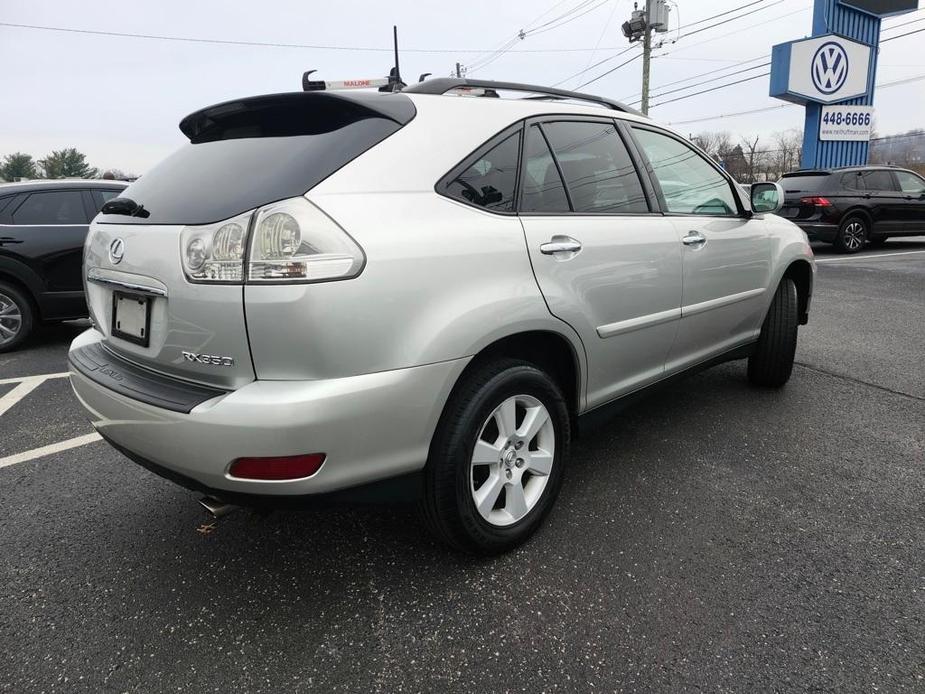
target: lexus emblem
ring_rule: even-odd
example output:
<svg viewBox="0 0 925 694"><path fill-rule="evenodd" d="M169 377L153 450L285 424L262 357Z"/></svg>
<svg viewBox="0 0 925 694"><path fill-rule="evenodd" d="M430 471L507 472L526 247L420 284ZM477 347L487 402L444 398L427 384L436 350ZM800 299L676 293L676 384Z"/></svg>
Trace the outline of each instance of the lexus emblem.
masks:
<svg viewBox="0 0 925 694"><path fill-rule="evenodd" d="M109 249L109 256L110 260L113 265L118 264L123 260L124 254L124 241L120 238L116 238L111 242Z"/></svg>
<svg viewBox="0 0 925 694"><path fill-rule="evenodd" d="M816 52L813 58L811 69L813 84L823 94L830 95L841 89L847 80L849 68L847 53L842 45L832 40L823 44Z"/></svg>

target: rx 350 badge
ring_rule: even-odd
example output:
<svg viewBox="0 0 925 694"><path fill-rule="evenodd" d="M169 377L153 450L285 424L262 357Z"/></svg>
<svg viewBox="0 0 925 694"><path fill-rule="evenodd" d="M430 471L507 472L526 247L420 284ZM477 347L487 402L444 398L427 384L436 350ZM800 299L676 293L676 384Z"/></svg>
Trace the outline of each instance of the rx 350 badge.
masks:
<svg viewBox="0 0 925 694"><path fill-rule="evenodd" d="M231 367L234 363L234 358L227 356L202 354L185 351L182 351L182 355L185 361L195 363L206 365Z"/></svg>

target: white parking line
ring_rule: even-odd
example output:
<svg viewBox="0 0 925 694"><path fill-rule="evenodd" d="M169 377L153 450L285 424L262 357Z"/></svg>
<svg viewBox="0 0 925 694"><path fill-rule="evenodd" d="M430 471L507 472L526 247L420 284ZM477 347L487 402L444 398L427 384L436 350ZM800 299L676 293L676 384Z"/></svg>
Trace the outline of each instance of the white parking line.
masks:
<svg viewBox="0 0 925 694"><path fill-rule="evenodd" d="M0 416L2 416L12 407L45 381L51 379L68 377L69 373L65 372L63 373L45 374L14 378L9 378L0 380L0 385L12 383L19 383L11 391L0 397Z"/></svg>
<svg viewBox="0 0 925 694"><path fill-rule="evenodd" d="M888 253L876 254L870 254L840 258L825 258L816 260L817 264L823 263L840 262L845 262L861 260L881 259L890 257L925 253L925 250L919 250L917 251L912 251Z"/></svg>
<svg viewBox="0 0 925 694"><path fill-rule="evenodd" d="M64 378L69 376L69 372L60 372L58 373L46 374L0 379L0 385L11 383L16 383L33 380L36 380L40 382L45 380L59 378Z"/></svg>
<svg viewBox="0 0 925 694"><path fill-rule="evenodd" d="M99 434L93 433L52 444L28 451L0 458L0 468L2 468L74 448L98 441L103 439Z"/></svg>

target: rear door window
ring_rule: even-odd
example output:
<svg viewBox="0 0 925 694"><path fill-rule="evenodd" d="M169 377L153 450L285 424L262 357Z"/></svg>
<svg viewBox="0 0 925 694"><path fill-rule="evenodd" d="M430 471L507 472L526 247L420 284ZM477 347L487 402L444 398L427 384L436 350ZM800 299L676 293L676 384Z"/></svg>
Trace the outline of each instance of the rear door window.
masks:
<svg viewBox="0 0 925 694"><path fill-rule="evenodd" d="M12 218L14 224L33 225L61 225L86 224L89 220L83 205L81 192L76 190L53 191L32 193L13 213Z"/></svg>
<svg viewBox="0 0 925 694"><path fill-rule="evenodd" d="M523 191L520 210L524 212L570 212L570 206L560 174L544 136L538 125L533 125L527 130L524 153Z"/></svg>
<svg viewBox="0 0 925 694"><path fill-rule="evenodd" d="M718 216L737 216L738 206L729 181L710 163L693 148L666 134L647 129L633 127L634 132L649 162L661 188L667 210L672 213Z"/></svg>
<svg viewBox="0 0 925 694"><path fill-rule="evenodd" d="M865 190L863 178L858 172L852 172L841 175L841 185L843 189L851 191L858 190Z"/></svg>
<svg viewBox="0 0 925 694"><path fill-rule="evenodd" d="M581 213L647 213L649 208L638 174L627 150L613 123L570 121L544 123L543 128L561 170L574 211Z"/></svg>
<svg viewBox="0 0 925 694"><path fill-rule="evenodd" d="M871 171L865 171L862 173L865 189L872 191L895 191L896 187L890 172L886 170L873 170Z"/></svg>
<svg viewBox="0 0 925 694"><path fill-rule="evenodd" d="M498 212L513 212L520 144L520 133L516 132L483 154L447 182L444 187L444 194L468 204Z"/></svg>

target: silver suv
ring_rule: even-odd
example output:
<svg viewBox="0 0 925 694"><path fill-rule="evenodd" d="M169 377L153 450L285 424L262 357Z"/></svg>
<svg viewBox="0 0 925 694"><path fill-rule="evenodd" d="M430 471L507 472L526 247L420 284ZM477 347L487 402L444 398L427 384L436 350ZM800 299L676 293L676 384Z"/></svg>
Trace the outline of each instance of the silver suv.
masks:
<svg viewBox="0 0 925 694"><path fill-rule="evenodd" d="M682 137L623 106L597 97L517 84L434 79L394 93L311 91L246 98L205 108L183 119L179 126L190 142L107 204L91 226L85 250L86 290L94 327L75 339L69 354L73 387L102 437L148 469L229 504L278 504L286 500L413 489L428 524L439 537L463 551L502 552L529 538L552 507L563 478L569 444L585 416L625 402L625 397L669 378L726 360L748 358L748 379L760 386L781 387L790 377L799 324L806 323L815 269L807 238L795 225L773 215L783 198L776 183L753 185L750 200L722 169ZM484 98L525 92L532 98Z"/></svg>

